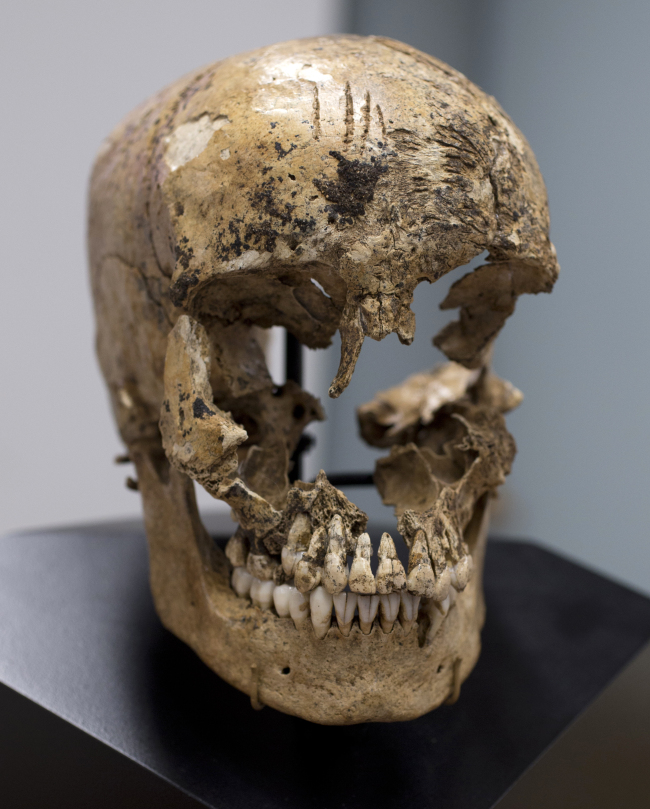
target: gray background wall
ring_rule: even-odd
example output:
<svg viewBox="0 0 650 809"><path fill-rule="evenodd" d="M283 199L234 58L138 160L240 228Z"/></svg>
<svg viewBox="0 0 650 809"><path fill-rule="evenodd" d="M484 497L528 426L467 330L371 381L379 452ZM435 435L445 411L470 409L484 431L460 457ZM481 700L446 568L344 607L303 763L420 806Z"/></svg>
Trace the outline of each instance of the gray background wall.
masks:
<svg viewBox="0 0 650 809"><path fill-rule="evenodd" d="M111 465L120 450L93 355L91 314L85 270L84 213L86 178L97 145L124 113L161 86L199 64L278 40L344 29L395 36L441 57L496 96L531 142L549 187L554 239L563 271L553 296L522 299L498 344L496 370L524 390L527 400L508 420L520 451L497 516L496 529L505 535L534 537L638 587L650 590L648 419L647 305L650 298L650 277L645 268L650 116L648 106L650 5L634 0L546 0L545 4L526 0L401 0L351 0L346 21L334 0L224 3L116 0L110 4L69 0L55 4L33 0L5 9L0 35L3 179L0 219L4 260L0 353L5 384L0 402L1 490L0 529L137 514L137 498L122 487L127 470ZM440 359L429 340L445 319L435 308L451 278L419 290L414 307L419 325L415 345L404 349L395 338L365 345L350 390L328 408L332 419L309 463L309 469L369 469L376 455L356 442L353 408L375 392ZM307 382L322 394L338 362L336 349L313 359ZM349 492L363 507L380 508L370 495Z"/></svg>

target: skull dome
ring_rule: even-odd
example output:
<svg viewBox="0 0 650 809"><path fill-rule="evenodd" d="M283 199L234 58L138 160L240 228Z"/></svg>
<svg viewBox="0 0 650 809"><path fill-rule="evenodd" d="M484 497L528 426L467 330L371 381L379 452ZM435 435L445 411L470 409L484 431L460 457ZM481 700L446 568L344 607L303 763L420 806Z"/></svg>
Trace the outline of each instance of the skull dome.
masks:
<svg viewBox="0 0 650 809"><path fill-rule="evenodd" d="M481 577L488 499L509 471L515 449L502 417L522 397L489 370L490 347L521 293L550 292L557 275L544 184L529 146L495 101L451 68L405 44L377 37L336 36L289 42L230 58L189 75L137 108L102 145L92 174L89 223L90 262L98 332L98 353L121 435L137 468L150 550L152 592L161 620L223 678L251 695L252 701L326 724L409 719L435 707L456 693L478 658L483 611ZM408 558L403 565L389 533L374 541L366 531L367 517L320 473L315 481L290 481L291 458L309 421L324 418L319 402L293 382L274 386L259 341L260 329L281 325L307 347L324 349L339 330L342 359L329 395L340 396L349 382L366 335L378 341L394 331L405 344L412 342L416 324L410 305L419 282L432 282L487 250L487 263L454 283L443 305L461 312L434 340L451 362L381 394L358 411L362 438L391 452L378 462L374 480L385 502L394 505ZM224 551L205 533L194 501L193 480L230 506L239 526Z"/></svg>

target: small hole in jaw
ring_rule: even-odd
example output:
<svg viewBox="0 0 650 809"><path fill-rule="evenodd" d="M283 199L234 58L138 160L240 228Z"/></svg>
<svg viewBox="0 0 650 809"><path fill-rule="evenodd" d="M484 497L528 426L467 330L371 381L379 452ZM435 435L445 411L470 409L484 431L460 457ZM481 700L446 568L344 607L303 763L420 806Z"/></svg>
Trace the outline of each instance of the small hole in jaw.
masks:
<svg viewBox="0 0 650 809"><path fill-rule="evenodd" d="M442 664L440 664L437 669L437 673L441 673L444 667L444 665Z"/></svg>
<svg viewBox="0 0 650 809"><path fill-rule="evenodd" d="M293 417L295 420L299 420L303 418L305 414L305 406L299 404L294 407L293 412Z"/></svg>
<svg viewBox="0 0 650 809"><path fill-rule="evenodd" d="M290 673L290 668L291 667L287 666L283 668L281 672L284 675L289 675Z"/></svg>

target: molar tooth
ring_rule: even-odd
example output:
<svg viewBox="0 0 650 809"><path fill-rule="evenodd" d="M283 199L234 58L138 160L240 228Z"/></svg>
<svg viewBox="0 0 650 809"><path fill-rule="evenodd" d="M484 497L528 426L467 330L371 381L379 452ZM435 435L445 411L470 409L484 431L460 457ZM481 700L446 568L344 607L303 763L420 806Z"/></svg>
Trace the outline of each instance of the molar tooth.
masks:
<svg viewBox="0 0 650 809"><path fill-rule="evenodd" d="M290 612L289 602L291 592L296 590L296 588L287 584L281 584L283 585L276 586L273 595L274 604L277 614L281 617L290 617Z"/></svg>
<svg viewBox="0 0 650 809"><path fill-rule="evenodd" d="M229 539L225 549L226 556L234 568L241 567L245 567L248 554L248 543L245 537L238 531Z"/></svg>
<svg viewBox="0 0 650 809"><path fill-rule="evenodd" d="M347 637L350 633L358 598L357 593L347 592L343 592L333 596L333 601L335 609L338 626L342 634Z"/></svg>
<svg viewBox="0 0 650 809"><path fill-rule="evenodd" d="M434 594L435 588L435 583L434 575L427 547L426 535L422 529L417 529L409 556L409 570L407 583L408 590L413 594L421 597L430 597Z"/></svg>
<svg viewBox="0 0 650 809"><path fill-rule="evenodd" d="M349 578L349 585L351 590L356 593L370 595L376 593L376 585L370 564L370 558L372 554L372 547L369 535L366 533L362 533L357 540L355 556L351 568Z"/></svg>
<svg viewBox="0 0 650 809"><path fill-rule="evenodd" d="M277 561L268 554L249 553L247 560L246 567L249 573L254 577L262 581L267 581L272 579L276 568L278 565Z"/></svg>
<svg viewBox="0 0 650 809"><path fill-rule="evenodd" d="M233 589L239 597L245 597L249 595L253 578L244 567L237 567L233 570L231 582Z"/></svg>
<svg viewBox="0 0 650 809"><path fill-rule="evenodd" d="M348 581L348 573L346 563L346 540L342 520L339 515L335 515L330 522L328 551L325 557L322 581L330 594L340 593L345 587Z"/></svg>
<svg viewBox="0 0 650 809"><path fill-rule="evenodd" d="M393 593L387 594L380 595L380 621L383 632L387 635L392 630L394 623L398 616L401 600L400 593Z"/></svg>
<svg viewBox="0 0 650 809"><path fill-rule="evenodd" d="M454 588L459 591L464 590L470 580L473 567L473 560L470 554L462 557L456 565L451 569L451 583Z"/></svg>
<svg viewBox="0 0 650 809"><path fill-rule="evenodd" d="M273 602L273 598L275 586L273 581L268 580L262 581L253 577L250 590L250 596L254 604L264 609L269 609Z"/></svg>
<svg viewBox="0 0 650 809"><path fill-rule="evenodd" d="M312 623L316 636L320 639L325 637L331 625L333 598L331 594L322 586L318 586L310 593L310 606Z"/></svg>
<svg viewBox="0 0 650 809"><path fill-rule="evenodd" d="M309 598L292 586L289 595L289 607L290 615L294 622L296 628L299 629L309 621L310 609Z"/></svg>
<svg viewBox="0 0 650 809"><path fill-rule="evenodd" d="M286 574L290 577L294 574L295 566L298 560L298 554L305 551L309 544L311 536L311 524L309 516L306 513L302 512L295 517L288 534L286 545L282 548L281 555L282 564Z"/></svg>
<svg viewBox="0 0 650 809"><path fill-rule="evenodd" d="M405 590L400 593L401 601L399 611L399 618L405 635L409 633L417 617L419 604L421 596L413 595Z"/></svg>
<svg viewBox="0 0 650 809"><path fill-rule="evenodd" d="M322 576L322 569L321 565L324 557L327 540L327 534L323 528L319 527L315 531L312 536L308 551L304 555L301 559L296 562L294 574L295 585L300 592L307 593L314 589L320 583Z"/></svg>
<svg viewBox="0 0 650 809"><path fill-rule="evenodd" d="M378 610L380 600L380 596L376 595L358 595L358 602L359 621L361 630L366 635L371 632L373 622Z"/></svg>

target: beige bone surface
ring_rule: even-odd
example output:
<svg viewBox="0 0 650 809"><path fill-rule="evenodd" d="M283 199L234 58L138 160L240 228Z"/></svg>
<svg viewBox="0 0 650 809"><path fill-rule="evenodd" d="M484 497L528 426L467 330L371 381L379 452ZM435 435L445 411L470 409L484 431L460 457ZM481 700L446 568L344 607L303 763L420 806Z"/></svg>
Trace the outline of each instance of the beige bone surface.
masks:
<svg viewBox="0 0 650 809"><path fill-rule="evenodd" d="M519 403L522 394L488 370L493 343L521 293L549 292L559 271L551 243L545 187L529 145L497 103L452 68L404 44L378 37L335 36L283 43L209 65L186 76L141 105L106 139L95 162L90 189L89 248L99 356L120 433L137 468L150 551L152 591L161 620L227 681L251 694L252 701L327 724L409 719L437 706L458 689L478 658L483 611L481 577L489 499L510 469L515 449L502 415ZM385 502L395 506L405 561L401 562L392 536L369 537L366 516L320 472L315 481L292 480L292 457L308 424L325 416L319 402L295 383L273 384L260 346L266 328L282 326L311 348L326 348L338 329L342 359L329 395L340 396L349 383L366 336L379 341L393 332L407 345L414 339L415 319L410 307L417 283L434 281L485 251L487 263L454 283L442 307L460 309L459 317L434 339L451 362L382 393L358 411L362 437L391 453L376 464L375 481ZM224 553L201 525L194 499L193 480L230 506L238 526Z"/></svg>

